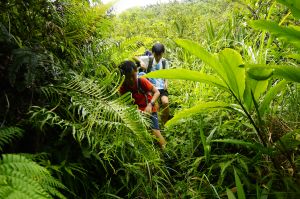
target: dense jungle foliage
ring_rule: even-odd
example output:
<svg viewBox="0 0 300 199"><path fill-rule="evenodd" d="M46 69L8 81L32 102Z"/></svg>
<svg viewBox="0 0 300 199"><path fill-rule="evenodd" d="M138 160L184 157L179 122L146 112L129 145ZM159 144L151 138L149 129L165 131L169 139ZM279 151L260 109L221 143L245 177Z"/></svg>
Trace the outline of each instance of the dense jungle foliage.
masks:
<svg viewBox="0 0 300 199"><path fill-rule="evenodd" d="M227 198L231 199L258 198L299 198L300 192L300 20L300 4L298 0L185 0L130 9L117 15L109 4L104 4L99 1L91 5L87 0L1 0L0 8L0 198L88 198ZM169 98L172 117L161 130L168 143L165 150L160 150L147 128L149 124L148 119L132 105L131 95L119 95L118 90L124 78L120 74L117 66L124 60L140 55L158 41L166 45L165 57L170 61L171 69L148 73L147 77L161 77L169 79Z"/></svg>

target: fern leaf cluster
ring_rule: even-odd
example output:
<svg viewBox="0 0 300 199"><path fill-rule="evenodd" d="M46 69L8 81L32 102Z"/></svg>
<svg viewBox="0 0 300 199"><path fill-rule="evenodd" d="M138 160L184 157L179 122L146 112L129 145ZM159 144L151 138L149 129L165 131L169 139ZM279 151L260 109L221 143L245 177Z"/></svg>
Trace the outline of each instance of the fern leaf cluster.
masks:
<svg viewBox="0 0 300 199"><path fill-rule="evenodd" d="M54 195L60 198L65 198L59 191L58 189L67 189L59 181L55 180L45 168L32 161L28 159L23 156L14 154L3 154L0 163L0 198L28 198L46 199L53 198L53 194Z"/></svg>
<svg viewBox="0 0 300 199"><path fill-rule="evenodd" d="M82 128L74 134L79 138L89 138L93 137L99 141L111 137L109 134L113 133L117 137L132 137L128 133L132 132L140 142L146 138L149 137L146 127L148 123L146 117L139 113L136 107L131 105L132 100L130 95L124 95L115 99L111 99L114 97L106 90L107 86L111 85L111 81L106 81L105 85L98 86L95 82L85 80L85 82L77 78L63 88L68 90L69 96L71 94L73 106L78 108L81 112ZM112 93L116 92L116 87L112 92ZM89 140L90 144L91 140Z"/></svg>
<svg viewBox="0 0 300 199"><path fill-rule="evenodd" d="M149 119L138 110L137 107L132 105L132 99L130 93L119 97L115 94L118 90L119 82L122 80L117 80L109 75L105 76L100 83L94 80L86 79L78 75L68 84L57 87L50 86L43 89L43 93L45 93L48 99L55 99L59 96L63 98L61 104L71 103L66 107L56 104L50 111L46 108L32 107L30 112L32 124L39 124L40 129L44 128L46 124L50 126L56 125L61 127L64 132L71 131L74 138L81 144L85 139L92 148L107 145L104 143L121 143L117 140L127 141L133 143L139 143L147 146L146 142L151 143L152 139L147 129L149 125ZM119 76L116 72L113 76ZM57 99L53 101L57 103Z"/></svg>
<svg viewBox="0 0 300 199"><path fill-rule="evenodd" d="M0 128L0 151L3 151L3 146L6 144L12 143L13 139L21 137L23 133L23 130L17 127L2 127L4 128Z"/></svg>

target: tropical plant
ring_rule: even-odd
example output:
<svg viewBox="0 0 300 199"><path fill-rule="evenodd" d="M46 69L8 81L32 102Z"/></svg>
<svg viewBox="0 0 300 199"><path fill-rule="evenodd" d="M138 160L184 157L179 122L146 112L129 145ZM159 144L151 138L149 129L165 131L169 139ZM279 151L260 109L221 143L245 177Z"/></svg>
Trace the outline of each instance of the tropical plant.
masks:
<svg viewBox="0 0 300 199"><path fill-rule="evenodd" d="M43 132L48 131L48 129L60 129L61 132L56 135L63 143L72 136L76 143L73 147L85 156L80 158L82 162L80 170L84 171L85 175L82 175L80 181L84 181L87 175L91 175L92 171L87 168L93 168L97 175L103 175L99 180L99 185L93 185L87 186L88 182L83 183L84 187L88 190L94 187L99 191L91 193L99 196L109 194L114 194L118 195L126 192L130 195L142 194L150 194L148 189L158 188L158 183L162 180L168 183L168 175L165 168L160 168L161 162L158 151L153 146L153 139L147 130L148 123L148 119L138 111L136 107L131 105L132 100L129 94L118 97L116 95L119 85L122 81L117 70L113 71L100 73L99 77L102 81L87 79L79 75L75 76L71 82L65 85L45 87L42 91L49 100L51 108L45 108L33 106L30 112L31 118L31 123ZM71 166L71 159L61 163L59 171ZM71 171L65 170L63 175L54 170L57 175L64 179L69 175L73 175ZM151 185L140 186L144 183L144 180L150 177ZM114 183L104 186L104 183L110 181L114 179ZM84 194L72 189L71 191L79 195ZM84 163L85 158L93 163L89 164ZM65 185L68 187L77 187L71 183ZM160 195L167 189L160 186L161 191ZM154 172L153 176L147 176L149 172ZM78 173L78 169L74 168L74 172ZM110 176L116 172L118 176ZM49 168L54 168L54 165L49 165ZM68 104L67 109L64 104ZM54 161L64 161L62 159Z"/></svg>
<svg viewBox="0 0 300 199"><path fill-rule="evenodd" d="M14 140L12 139L20 138L22 136L23 132L23 130L19 128L15 127L1 127L0 130L0 151L3 152L3 147L5 144L9 144Z"/></svg>
<svg viewBox="0 0 300 199"><path fill-rule="evenodd" d="M35 162L27 158L23 155L13 154L2 154L0 162L0 197L3 198L65 198L63 194L59 190L67 190L66 187L57 180L51 176L50 172L45 168L39 165ZM23 130L19 128L15 127L2 127L0 130L0 148L2 152L4 144L9 144L13 139L22 136Z"/></svg>
<svg viewBox="0 0 300 199"><path fill-rule="evenodd" d="M2 153L0 164L0 198L197 198L296 198L299 194L299 116L299 37L299 4L294 0L263 1L259 0L225 0L209 1L197 0L173 1L167 4L159 4L133 9L117 15L109 8L112 4L103 5L100 1L72 0L41 0L33 1L3 0L0 4L0 108L0 149ZM166 45L166 56L171 64L171 69L160 74L165 78L171 78L169 86L170 107L173 118L162 131L168 142L166 150L159 151L154 140L147 130L149 120L133 106L130 95L118 96L118 89L123 80L116 66L122 61L141 54L157 40Z"/></svg>
<svg viewBox="0 0 300 199"><path fill-rule="evenodd" d="M0 192L1 198L52 198L56 197L61 198L66 198L60 193L59 189L67 189L62 184L51 176L48 170L34 162L28 159L23 156L14 154L3 154L0 164L1 176L1 180Z"/></svg>
<svg viewBox="0 0 300 199"><path fill-rule="evenodd" d="M238 104L234 104L222 102L205 102L201 101L193 107L182 111L176 114L171 120L167 122L166 126L171 126L177 123L183 119L200 113L204 113L210 110L214 110L227 109L236 111L246 118L252 126L258 137L259 142L254 144L250 142L245 142L233 139L212 140L212 142L219 142L235 144L250 147L258 152L269 156L273 162L273 166L279 171L278 163L276 160L276 154L280 153L289 160L291 168L296 169L295 162L291 160L292 153L287 152L287 150L280 150L274 142L274 144L267 139L268 133L266 122L267 119L266 114L270 107L270 103L276 96L276 94L284 89L287 82L284 80L278 83L268 90L265 83L262 84L256 80L251 79L251 77L246 71L242 57L235 51L231 49L224 49L217 55L210 54L203 48L194 42L187 40L178 39L174 40L177 44L198 57L209 66L213 68L216 74L206 74L202 72L192 71L184 69L176 69L164 70L147 74L146 77L161 77L169 79L178 79L189 80L207 83L229 93ZM207 144L206 143L202 133L202 141L205 149ZM261 101L261 95L266 92L265 96ZM293 143L297 143L296 138ZM206 155L208 150L204 150ZM284 73L280 73L284 77Z"/></svg>
<svg viewBox="0 0 300 199"><path fill-rule="evenodd" d="M299 29L300 27L296 25L292 25L288 27L283 27L284 20L292 13L295 18L300 18L300 8L299 3L295 0L288 1L278 0L278 2L283 4L288 7L291 11L287 13L285 17L281 20L279 24L275 22L268 20L259 20L251 21L250 25L255 28L260 30L269 31L273 35L284 41L289 43L293 45L297 49L298 53L296 54L290 54L286 56L297 59L298 57L300 46L300 36L299 38L300 33ZM284 78L288 80L300 83L300 70L299 66L281 65L257 65L249 65L250 71L255 71L256 73L260 73L263 75L253 78L260 79L266 79L272 76Z"/></svg>

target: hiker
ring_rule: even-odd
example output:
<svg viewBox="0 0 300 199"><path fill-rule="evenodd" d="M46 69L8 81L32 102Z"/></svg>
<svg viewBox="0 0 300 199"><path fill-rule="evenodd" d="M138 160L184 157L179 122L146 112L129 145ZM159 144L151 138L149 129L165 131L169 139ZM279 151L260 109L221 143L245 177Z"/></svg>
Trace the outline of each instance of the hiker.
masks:
<svg viewBox="0 0 300 199"><path fill-rule="evenodd" d="M156 87L155 87L145 78L137 78L137 67L134 62L130 61L123 61L119 67L122 75L125 75L125 79L123 83L120 88L120 93L123 94L127 92L131 92L135 104L138 105L139 110L143 111L149 114L151 119L151 128L153 133L158 140L160 146L163 150L165 148L166 142L159 129L157 110L156 111L155 103L158 98L160 94Z"/></svg>
<svg viewBox="0 0 300 199"><path fill-rule="evenodd" d="M148 73L152 71L154 71L164 69L168 69L169 67L168 62L163 56L165 52L165 48L163 44L159 43L155 43L152 47L152 53L153 55L150 54L138 57L134 57L135 60L139 62L141 68L145 70ZM162 112L161 119L163 124L164 124L168 121L169 117L169 105L168 92L167 88L168 86L167 82L168 83L166 79L160 79L162 78L157 79L149 78L150 82L159 90L160 94L160 99L162 106Z"/></svg>
<svg viewBox="0 0 300 199"><path fill-rule="evenodd" d="M136 63L138 67L138 77L141 77L146 74L146 70L145 69L141 67L140 62L140 60L138 58L134 57ZM148 50L146 50L143 55L140 56L152 56L152 53Z"/></svg>

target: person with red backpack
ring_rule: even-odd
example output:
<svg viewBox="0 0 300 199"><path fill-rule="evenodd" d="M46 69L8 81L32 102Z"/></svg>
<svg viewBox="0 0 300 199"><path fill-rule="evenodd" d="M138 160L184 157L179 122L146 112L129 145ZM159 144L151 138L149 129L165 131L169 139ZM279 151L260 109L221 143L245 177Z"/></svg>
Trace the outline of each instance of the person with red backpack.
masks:
<svg viewBox="0 0 300 199"><path fill-rule="evenodd" d="M137 78L137 67L134 62L130 61L125 61L120 64L119 68L121 73L121 74L125 76L125 80L124 81L120 88L120 94L124 94L128 92L131 92L134 103L138 106L139 110L143 111L149 114L151 119L151 128L153 133L157 138L160 146L163 150L165 148L166 142L163 136L162 136L159 128L157 111L155 106L155 102L158 98L160 94L157 88L150 83L150 81L145 78Z"/></svg>
<svg viewBox="0 0 300 199"><path fill-rule="evenodd" d="M163 57L163 56L165 52L165 48L163 44L159 43L155 43L152 47L152 53L153 54L149 53L148 54L143 56L135 57L133 58L138 62L139 62L140 67L146 71L146 73L153 71L164 69L168 69L169 67L168 61ZM168 83L166 79L158 78L157 79L149 78L150 82L159 90L160 94L160 99L162 107L162 111L161 120L164 125L169 119L169 110L168 87Z"/></svg>

